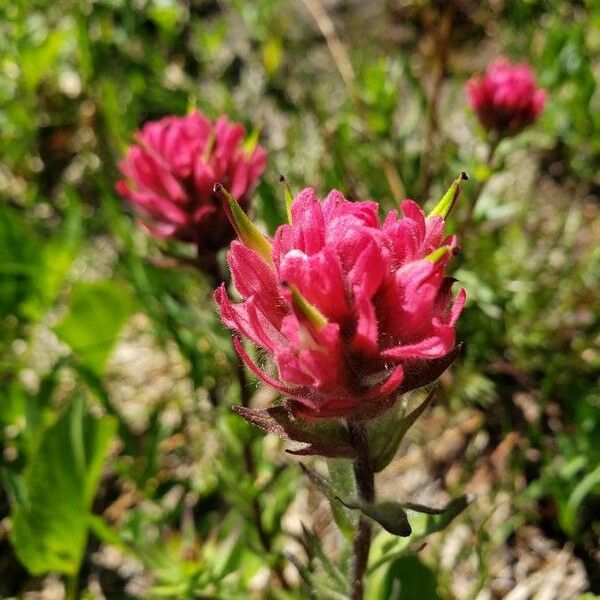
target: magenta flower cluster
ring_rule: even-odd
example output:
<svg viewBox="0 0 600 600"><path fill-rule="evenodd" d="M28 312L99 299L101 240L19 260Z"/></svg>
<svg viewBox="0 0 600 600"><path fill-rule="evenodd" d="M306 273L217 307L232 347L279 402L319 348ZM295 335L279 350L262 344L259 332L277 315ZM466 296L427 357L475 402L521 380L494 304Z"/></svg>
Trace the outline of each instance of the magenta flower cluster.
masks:
<svg viewBox="0 0 600 600"><path fill-rule="evenodd" d="M530 67L526 64L511 65L508 60L501 58L489 65L483 77L472 77L465 86L470 105L477 115L479 120L485 129L501 136L510 136L518 133L537 120L544 108L546 100L546 92L536 86L535 77Z"/></svg>
<svg viewBox="0 0 600 600"><path fill-rule="evenodd" d="M402 203L402 216L394 210L380 223L377 202L351 202L334 189L322 204L310 187L297 195L291 208L291 222L277 228L270 253L262 255L241 241L233 241L228 256L233 282L242 302L231 302L224 284L215 294L225 324L252 342L273 362L277 372L273 377L258 366L237 340L237 351L258 377L284 394L287 407L298 417L370 417L389 407L397 393L434 381L456 356L455 325L466 298L462 288L453 300L452 279L444 275L445 268L457 245L455 236L445 236L442 216L426 217L418 205L409 199Z"/></svg>
<svg viewBox="0 0 600 600"><path fill-rule="evenodd" d="M117 191L134 204L143 224L152 235L162 238L172 238L196 244L201 251L215 252L230 242L235 233L221 208L220 202L213 192L215 182L220 181L238 198L242 206L247 207L253 188L266 167L266 155L260 145L248 150L243 147L245 132L243 125L231 122L222 116L213 123L196 110L184 117L169 116L157 121L147 123L136 136L135 144L131 146L125 159L118 165L124 179L117 183Z"/></svg>

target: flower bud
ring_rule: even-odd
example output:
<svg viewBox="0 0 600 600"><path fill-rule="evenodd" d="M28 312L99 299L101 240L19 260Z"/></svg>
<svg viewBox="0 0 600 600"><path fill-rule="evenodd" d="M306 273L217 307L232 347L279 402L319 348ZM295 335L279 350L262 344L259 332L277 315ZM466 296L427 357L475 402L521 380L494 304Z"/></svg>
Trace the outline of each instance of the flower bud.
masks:
<svg viewBox="0 0 600 600"><path fill-rule="evenodd" d="M243 143L245 132L242 125L229 122L225 116L213 123L197 110L183 117L169 116L157 121L148 122L135 136L136 142L129 149L126 157L118 165L124 178L116 183L117 192L133 204L144 227L153 235L160 238L170 238L196 244L201 251L214 253L230 242L234 235L218 196L213 190L215 184L220 181L238 200L244 211L248 208L251 192L266 167L266 154L253 138L250 148L246 149Z"/></svg>
<svg viewBox="0 0 600 600"><path fill-rule="evenodd" d="M534 75L529 65L524 63L512 66L508 60L501 58L489 65L483 77L474 77L469 80L465 88L471 108L475 111L481 123L486 130L502 137L515 135L537 120L544 108L546 100L546 92L536 87Z"/></svg>

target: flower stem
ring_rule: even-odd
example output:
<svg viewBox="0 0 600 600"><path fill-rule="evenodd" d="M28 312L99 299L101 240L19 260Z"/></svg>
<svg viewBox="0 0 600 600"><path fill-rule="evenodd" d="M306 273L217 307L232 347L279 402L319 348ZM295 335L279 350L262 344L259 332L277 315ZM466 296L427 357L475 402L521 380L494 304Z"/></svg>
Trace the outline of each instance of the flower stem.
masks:
<svg viewBox="0 0 600 600"><path fill-rule="evenodd" d="M351 440L358 453L353 466L357 490L358 494L362 500L369 503L373 502L375 497L374 474L370 462L366 428L363 422L349 421L348 426ZM372 533L372 526L370 520L361 514L353 544L353 557L351 575L351 600L364 600L364 577L368 562Z"/></svg>

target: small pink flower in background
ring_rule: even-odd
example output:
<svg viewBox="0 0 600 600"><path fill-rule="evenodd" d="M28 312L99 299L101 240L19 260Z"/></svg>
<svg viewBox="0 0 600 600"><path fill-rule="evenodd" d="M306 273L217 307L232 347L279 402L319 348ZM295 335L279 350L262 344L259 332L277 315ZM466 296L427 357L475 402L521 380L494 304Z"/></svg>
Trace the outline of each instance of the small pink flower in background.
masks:
<svg viewBox="0 0 600 600"><path fill-rule="evenodd" d="M532 70L529 65L525 64L512 65L508 60L501 58L489 65L483 77L473 77L466 83L466 92L471 106L486 130L494 132L502 136L509 136L517 134L530 124L537 120L544 108L546 100L546 92L536 87L535 78Z"/></svg>
<svg viewBox="0 0 600 600"><path fill-rule="evenodd" d="M400 393L431 383L452 363L458 352L455 340L455 324L466 298L462 288L454 299L451 290L454 279L444 276L445 267L458 246L455 236L444 235L445 220L439 215L426 216L415 202L407 200L402 203L402 217L394 210L380 223L377 202L350 202L338 191L332 191L322 203L309 187L296 196L291 207L291 223L279 226L271 243L255 231L239 228L241 240L233 242L227 256L234 285L242 301L234 304L223 285L214 293L224 323L260 348L262 355L275 363L277 374L271 377L252 360L236 337L237 351L257 376L285 395L284 406L299 418L355 417L368 419L389 407Z"/></svg>
<svg viewBox="0 0 600 600"><path fill-rule="evenodd" d="M243 148L245 133L243 125L230 122L224 115L213 123L200 112L196 111L182 117L169 116L160 120L146 123L136 137L136 143L130 147L126 158L120 162L119 169L124 177L116 186L118 193L134 204L143 224L152 235L162 238L171 238L194 243L203 251L216 252L234 238L234 232L213 189L216 182L222 182L239 198L241 206L247 209L250 194L266 166L266 154L259 145L248 151Z"/></svg>

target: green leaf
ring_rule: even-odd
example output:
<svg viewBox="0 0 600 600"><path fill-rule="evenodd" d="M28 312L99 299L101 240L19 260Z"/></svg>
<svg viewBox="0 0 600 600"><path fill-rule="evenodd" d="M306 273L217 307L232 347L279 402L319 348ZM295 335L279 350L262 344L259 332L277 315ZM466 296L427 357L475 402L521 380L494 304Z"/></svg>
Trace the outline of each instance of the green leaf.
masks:
<svg viewBox="0 0 600 600"><path fill-rule="evenodd" d="M33 90L42 81L45 76L53 71L53 68L56 64L63 46L67 37L68 32L57 29L49 33L43 43L38 46L31 45L22 49L20 57L21 67L23 82L28 90Z"/></svg>
<svg viewBox="0 0 600 600"><path fill-rule="evenodd" d="M415 513L409 515L414 537L419 538L440 531L450 524L450 522L471 504L475 498L471 495L463 495L452 500L444 507L440 509L428 509L427 507L411 504L405 504L404 506L407 511Z"/></svg>
<svg viewBox="0 0 600 600"><path fill-rule="evenodd" d="M416 555L408 555L397 559L390 564L385 574L377 584L368 587L368 600L374 600L384 598L391 600L439 600L435 573L420 561Z"/></svg>
<svg viewBox="0 0 600 600"><path fill-rule="evenodd" d="M394 535L405 537L409 536L412 531L404 508L398 503L390 501L386 501L375 504L361 503L353 504L349 503L345 504L347 507L359 509L364 514L382 526L385 530Z"/></svg>
<svg viewBox="0 0 600 600"><path fill-rule="evenodd" d="M39 320L55 300L74 260L76 248L65 244L63 240L57 239L46 242L39 255L39 263L36 267L34 275L35 290L37 294L30 296L23 306L23 313L32 320Z"/></svg>
<svg viewBox="0 0 600 600"><path fill-rule="evenodd" d="M567 503L560 512L560 516L561 524L566 531L572 534L577 530L578 520L580 510L587 496L592 493L595 489L600 489L600 465L584 476L574 488L568 499Z"/></svg>
<svg viewBox="0 0 600 600"><path fill-rule="evenodd" d="M386 531L382 532L374 538L368 572L372 573L393 559L403 556L411 544L431 534L442 530L468 506L474 501L473 495L464 495L450 501L444 508L437 509L417 504L408 503L401 505L408 515L412 533L407 537L396 537Z"/></svg>
<svg viewBox="0 0 600 600"><path fill-rule="evenodd" d="M346 497L352 497L356 496L356 486L352 462L345 459L328 459L327 464L330 477L333 485L340 493ZM354 538L356 527L356 519L351 509L348 509L339 502L330 499L330 503L334 519L340 531L349 542Z"/></svg>
<svg viewBox="0 0 600 600"><path fill-rule="evenodd" d="M90 508L96 492L110 440L115 432L117 424L111 416L95 419L85 412L84 400L77 398L52 426L45 430L36 452L31 458L22 476L21 482L22 498L12 497L11 510L12 522L11 539L18 558L30 572L37 575L52 571L73 575L77 573L86 546Z"/></svg>
<svg viewBox="0 0 600 600"><path fill-rule="evenodd" d="M7 314L18 314L20 304L32 294L34 289L34 276L41 249L41 242L38 237L27 224L22 214L5 204L0 203L0 275L2 282L0 289L0 317L4 318Z"/></svg>
<svg viewBox="0 0 600 600"><path fill-rule="evenodd" d="M305 547L309 550L309 554L310 558L317 557L324 570L331 579L334 584L342 591L347 591L347 579L323 549L322 543L314 532L302 522L303 538Z"/></svg>
<svg viewBox="0 0 600 600"><path fill-rule="evenodd" d="M132 312L133 304L130 294L122 285L112 281L99 281L91 283L76 283L71 294L68 312L64 318L54 329L57 335L69 345L80 362L98 375L102 375L107 359L121 329L125 322Z"/></svg>

